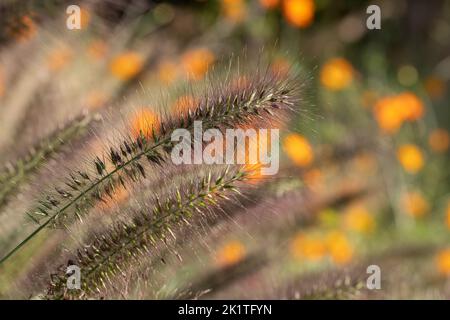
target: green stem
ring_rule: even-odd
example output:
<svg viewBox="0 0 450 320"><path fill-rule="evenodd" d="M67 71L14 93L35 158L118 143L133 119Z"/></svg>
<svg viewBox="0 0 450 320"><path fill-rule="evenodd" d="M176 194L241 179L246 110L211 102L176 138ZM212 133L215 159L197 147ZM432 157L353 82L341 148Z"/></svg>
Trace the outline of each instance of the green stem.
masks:
<svg viewBox="0 0 450 320"><path fill-rule="evenodd" d="M63 207L50 217L41 225L36 229L20 243L0 260L0 265L1 265L18 250L32 238L51 222L59 215L64 212L80 199L97 186L131 163L135 161L147 153L153 150L162 144L168 142L170 138L165 138L167 139L162 140L147 150L140 152L128 161L117 167L106 175L101 178L84 190L77 196L70 201Z"/></svg>

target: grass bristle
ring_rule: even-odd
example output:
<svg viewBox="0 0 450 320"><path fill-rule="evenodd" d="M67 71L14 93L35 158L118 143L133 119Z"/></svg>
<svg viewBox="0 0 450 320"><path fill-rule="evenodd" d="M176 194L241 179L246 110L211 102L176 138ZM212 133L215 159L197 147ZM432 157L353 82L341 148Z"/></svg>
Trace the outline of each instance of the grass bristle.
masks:
<svg viewBox="0 0 450 320"><path fill-rule="evenodd" d="M63 265L58 273L53 275L51 284L48 291L47 298L69 298L73 295L80 298L99 293L111 282L114 276L121 273L123 269L133 261L137 262L145 255L152 255L153 247L174 233L170 228L176 228L177 224L187 222L193 215L200 215L205 211L218 206L220 202L227 198L227 194L237 192L235 188L237 183L245 180L246 174L241 171L227 169L214 177L211 171L197 182L191 181L185 188L174 191L171 197L166 197L164 201L157 196L153 200L154 206L135 213L130 223L122 222L115 225L107 232L93 236L93 242L78 250L76 254L68 262L78 265L82 270L82 287L80 291L66 291L66 271Z"/></svg>

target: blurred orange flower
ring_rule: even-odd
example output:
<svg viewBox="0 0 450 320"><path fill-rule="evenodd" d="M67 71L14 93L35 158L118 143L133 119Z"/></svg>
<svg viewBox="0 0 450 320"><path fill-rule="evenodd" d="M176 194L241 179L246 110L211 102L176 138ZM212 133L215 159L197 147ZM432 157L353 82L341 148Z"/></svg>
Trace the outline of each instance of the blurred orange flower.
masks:
<svg viewBox="0 0 450 320"><path fill-rule="evenodd" d="M313 0L283 0L283 12L284 16L288 23L296 27L304 28L312 24L314 17L315 9L315 5Z"/></svg>
<svg viewBox="0 0 450 320"><path fill-rule="evenodd" d="M298 233L294 238L291 243L291 252L294 257L298 259L305 259L315 261L322 259L326 254L326 245L323 241L319 236L307 235L303 233Z"/></svg>
<svg viewBox="0 0 450 320"><path fill-rule="evenodd" d="M121 54L117 56L111 61L110 66L110 70L113 75L117 78L124 81L129 79L133 77L140 72L143 66L143 59L141 55L135 52L130 51Z"/></svg>
<svg viewBox="0 0 450 320"><path fill-rule="evenodd" d="M428 203L421 193L415 191L413 192L409 192L403 195L402 198L402 206L406 213L415 218L417 218L421 217L427 213L429 209L429 205Z"/></svg>
<svg viewBox="0 0 450 320"><path fill-rule="evenodd" d="M392 134L398 131L402 124L404 120L403 115L395 97L385 97L376 102L374 109L374 115L379 127L386 133Z"/></svg>
<svg viewBox="0 0 450 320"><path fill-rule="evenodd" d="M135 138L139 137L141 133L147 138L151 137L153 130L158 130L158 122L157 115L153 112L147 108L142 108L135 114L133 116L131 120L131 130L132 134Z"/></svg>
<svg viewBox="0 0 450 320"><path fill-rule="evenodd" d="M422 101L414 94L410 92L405 92L400 94L383 98L377 101L374 107L374 111L375 117L380 128L385 132L391 134L397 132L405 120L406 121L414 121L422 117L424 113L424 107Z"/></svg>
<svg viewBox="0 0 450 320"><path fill-rule="evenodd" d="M323 66L320 73L320 79L322 84L328 89L335 91L341 90L347 88L353 80L354 72L352 65L346 60L342 58L334 58L327 61Z"/></svg>
<svg viewBox="0 0 450 320"><path fill-rule="evenodd" d="M432 150L438 153L441 153L447 151L449 147L450 143L450 137L448 131L444 129L436 129L430 133L428 141L430 146Z"/></svg>
<svg viewBox="0 0 450 320"><path fill-rule="evenodd" d="M218 265L224 267L228 266L233 265L241 261L246 255L246 248L241 242L237 241L230 241L218 250L217 257L217 261Z"/></svg>
<svg viewBox="0 0 450 320"><path fill-rule="evenodd" d="M406 144L399 147L397 151L397 157L399 161L405 170L410 173L414 174L420 171L424 164L424 158L422 152L416 145L410 144Z"/></svg>
<svg viewBox="0 0 450 320"><path fill-rule="evenodd" d="M182 59L182 64L188 76L194 80L198 80L202 78L208 70L209 66L214 62L215 58L214 54L208 49L204 48L197 49L193 49L188 51L182 56L181 61Z"/></svg>
<svg viewBox="0 0 450 320"><path fill-rule="evenodd" d="M301 232L296 235L292 241L290 249L293 257L300 260L304 259L312 261L318 261L327 256L329 256L333 262L339 265L345 264L351 261L354 253L353 247L345 234L342 231L334 230L324 235L318 235L306 234Z"/></svg>
<svg viewBox="0 0 450 320"><path fill-rule="evenodd" d="M259 0L260 5L266 9L272 9L278 6L280 1L281 0Z"/></svg>
<svg viewBox="0 0 450 320"><path fill-rule="evenodd" d="M297 165L303 167L310 165L313 162L314 158L313 150L311 146L306 138L298 134L292 133L285 137L283 144L283 148L286 153L291 160Z"/></svg>
<svg viewBox="0 0 450 320"><path fill-rule="evenodd" d="M66 47L62 47L64 48L57 48L52 51L47 58L47 62L48 68L52 71L58 71L64 68L68 63L71 59L73 55L72 51L68 48Z"/></svg>
<svg viewBox="0 0 450 320"><path fill-rule="evenodd" d="M87 49L88 54L92 59L99 60L103 59L105 56L108 48L106 43L103 40L99 39L91 42Z"/></svg>
<svg viewBox="0 0 450 320"><path fill-rule="evenodd" d="M349 263L353 257L354 251L353 247L347 237L343 232L339 231L331 231L326 237L326 241L328 250L332 260L334 263L340 265Z"/></svg>
<svg viewBox="0 0 450 320"><path fill-rule="evenodd" d="M430 76L425 80L424 85L425 89L430 97L434 99L438 99L442 97L445 93L446 89L446 83L442 79L437 76Z"/></svg>
<svg viewBox="0 0 450 320"><path fill-rule="evenodd" d="M436 257L436 266L439 273L444 276L450 276L450 247L439 252Z"/></svg>
<svg viewBox="0 0 450 320"><path fill-rule="evenodd" d="M347 229L361 233L365 234L373 232L375 228L375 221L373 217L364 205L360 204L361 205L353 205L345 212L344 217L344 224Z"/></svg>
<svg viewBox="0 0 450 320"><path fill-rule="evenodd" d="M244 20L246 16L246 6L245 1L241 0L222 0L222 10L223 12L225 17L229 20L235 22L240 22Z"/></svg>

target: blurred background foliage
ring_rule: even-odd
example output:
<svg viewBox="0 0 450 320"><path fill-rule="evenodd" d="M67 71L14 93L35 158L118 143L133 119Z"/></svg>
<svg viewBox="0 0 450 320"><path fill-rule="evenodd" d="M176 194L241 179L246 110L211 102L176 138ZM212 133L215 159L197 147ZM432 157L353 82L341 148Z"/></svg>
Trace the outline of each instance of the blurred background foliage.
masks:
<svg viewBox="0 0 450 320"><path fill-rule="evenodd" d="M282 73L292 69L299 72L304 83L300 112L281 131L282 166L277 178L257 180L254 184L258 192L250 208L233 215L233 222L223 221L204 238L192 234L187 245L177 245L182 263L172 256L158 267L158 279L154 280L154 265L143 265L136 280L129 274L129 280L144 283L125 297L140 298L189 297L236 298L450 298L450 212L449 159L450 1L350 1L308 0L88 1L24 1L4 0L0 5L0 161L12 164L56 128L85 110L105 116L113 123L129 123L137 132L153 121L161 107L154 105L151 98L163 91L168 94L166 106L195 106L195 97L181 92L180 87L203 80L208 69L227 64L232 55L244 55L255 62L263 56L271 60L269 68ZM47 173L34 172L12 196L6 179L2 179L1 252L5 252L21 237L13 232L24 221L16 217L30 205L27 195ZM23 282L38 271L39 261L33 260L30 248L0 273L0 296L24 296ZM382 267L382 290L365 290L366 268L371 263ZM82 8L82 30L67 30L65 8L75 2ZM368 30L366 8L373 3L381 7L381 30ZM112 204L104 204L103 211L119 205L131 196L123 189ZM95 154L103 145L93 137L86 154ZM130 112L142 106L153 107L153 111ZM72 161L65 150L64 161Z"/></svg>

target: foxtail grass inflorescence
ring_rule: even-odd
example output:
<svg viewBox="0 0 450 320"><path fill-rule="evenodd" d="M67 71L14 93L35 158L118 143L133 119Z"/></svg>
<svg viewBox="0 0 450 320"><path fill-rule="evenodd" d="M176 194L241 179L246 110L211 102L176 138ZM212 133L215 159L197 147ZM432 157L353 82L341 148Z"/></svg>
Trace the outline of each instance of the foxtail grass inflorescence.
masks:
<svg viewBox="0 0 450 320"><path fill-rule="evenodd" d="M211 85L203 97L199 98L196 106L176 115L168 116L152 126L150 130L141 131L137 138L127 134L120 144L109 148L108 153L96 157L92 160L89 168L85 170L81 169L70 172L63 186L54 187L54 191L47 192L32 211L28 212L29 217L39 225L34 231L0 260L1 264L30 240L46 226L64 226L70 224L77 216L80 220L92 205L108 197L112 198L118 186L122 185L125 189L130 184L146 178L146 172L149 165L163 166L175 143L171 141L171 135L174 130L181 128L193 131L194 121L202 121L204 129L215 128L222 130L228 127L235 127L249 125L258 126L282 119L285 112L294 110L297 100L297 83L290 77L272 73L260 74L253 75L252 81L246 81L237 85L229 80L219 85Z"/></svg>
<svg viewBox="0 0 450 320"><path fill-rule="evenodd" d="M114 276L123 272L122 270L133 261L138 262L146 255L153 253L153 248L169 236L174 234L171 229L184 222L189 224L189 219L195 215L201 215L206 211L219 206L221 201L228 200L231 193L238 193L237 183L245 181L247 175L245 171L227 168L223 171L215 175L210 171L198 181L190 181L183 189L179 188L163 200L155 196L153 208L146 208L135 214L131 222L119 222L107 232L94 236L92 243L85 245L73 258L69 260L69 264L74 264L80 267L82 283L80 290L67 290L66 284L67 278L64 266L60 267L59 273L53 274L46 298L85 298L99 293L110 284Z"/></svg>
<svg viewBox="0 0 450 320"><path fill-rule="evenodd" d="M31 148L25 156L19 159L13 164L7 164L0 175L0 205L3 205L14 190L32 173L44 162L47 157L58 152L62 147L75 138L86 132L87 127L93 122L101 119L100 115L96 114L84 114L77 117L60 128L56 129L53 133L39 142L36 146Z"/></svg>

